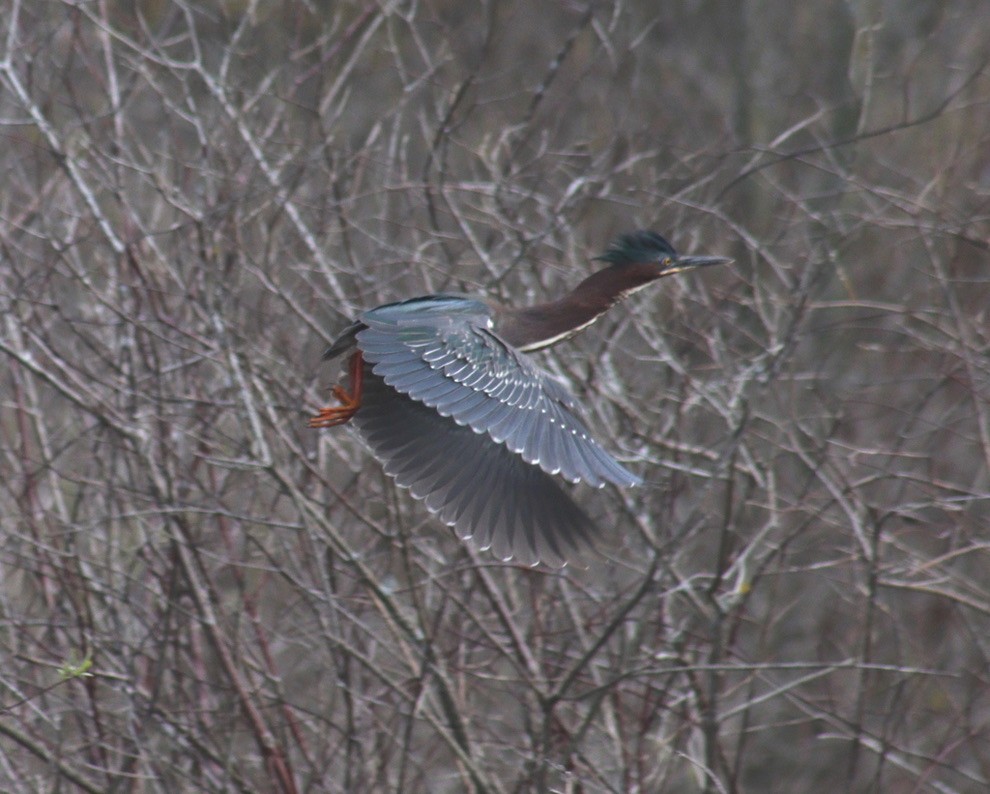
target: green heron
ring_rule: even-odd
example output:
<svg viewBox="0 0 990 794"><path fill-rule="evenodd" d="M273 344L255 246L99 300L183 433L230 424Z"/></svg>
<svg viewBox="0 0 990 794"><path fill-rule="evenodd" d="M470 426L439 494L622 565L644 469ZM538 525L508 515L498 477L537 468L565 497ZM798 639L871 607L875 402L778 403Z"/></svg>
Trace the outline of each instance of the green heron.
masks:
<svg viewBox="0 0 990 794"><path fill-rule="evenodd" d="M350 393L338 385L332 391L342 405L324 408L308 424L321 429L350 421L392 478L465 539L473 537L482 549L491 548L500 557L534 565L541 561L559 566L593 540L593 524L552 476L596 486L633 486L642 482L599 445L579 418L577 402L562 384L524 355L564 340L589 326L619 301L660 278L700 267L730 262L726 257L680 256L661 235L646 230L622 235L597 259L608 263L559 300L519 309L459 294L428 295L368 309L333 342L323 356L328 360L349 352Z"/></svg>

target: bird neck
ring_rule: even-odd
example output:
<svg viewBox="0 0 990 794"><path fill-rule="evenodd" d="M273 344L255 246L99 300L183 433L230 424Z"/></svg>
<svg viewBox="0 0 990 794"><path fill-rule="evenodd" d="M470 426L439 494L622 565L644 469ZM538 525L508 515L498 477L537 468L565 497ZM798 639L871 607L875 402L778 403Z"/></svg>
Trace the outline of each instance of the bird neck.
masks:
<svg viewBox="0 0 990 794"><path fill-rule="evenodd" d="M571 292L559 299L520 309L502 309L496 329L506 342L520 350L527 352L537 350L567 339L591 325L619 301L660 277L655 263L636 263L610 266L591 275L578 284Z"/></svg>

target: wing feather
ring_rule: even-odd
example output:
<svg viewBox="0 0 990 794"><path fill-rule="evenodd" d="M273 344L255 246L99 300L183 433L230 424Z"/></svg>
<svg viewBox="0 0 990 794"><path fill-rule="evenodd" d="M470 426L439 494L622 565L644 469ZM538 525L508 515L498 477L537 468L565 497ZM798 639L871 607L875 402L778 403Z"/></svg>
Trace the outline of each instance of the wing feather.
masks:
<svg viewBox="0 0 990 794"><path fill-rule="evenodd" d="M551 476L483 433L477 433L391 387L366 364L362 405L352 422L386 472L463 537L472 537L480 547L490 547L502 558L512 557L527 565L543 561L556 566L576 557L591 541L593 525Z"/></svg>
<svg viewBox="0 0 990 794"><path fill-rule="evenodd" d="M570 481L585 481L597 487L606 482L630 486L640 482L594 440L576 413L576 402L562 385L500 339L491 329L491 312L482 302L456 296L434 296L373 309L361 316L364 326L356 332L356 342L375 373L392 388L482 434L550 474L560 473Z"/></svg>

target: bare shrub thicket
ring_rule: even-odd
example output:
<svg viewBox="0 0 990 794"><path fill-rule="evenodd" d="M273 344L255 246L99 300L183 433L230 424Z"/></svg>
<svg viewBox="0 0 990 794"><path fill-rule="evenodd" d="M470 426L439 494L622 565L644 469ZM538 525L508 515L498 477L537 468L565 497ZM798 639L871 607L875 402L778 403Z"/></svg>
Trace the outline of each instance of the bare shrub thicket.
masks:
<svg viewBox="0 0 990 794"><path fill-rule="evenodd" d="M0 361L0 789L7 792L675 792L990 791L990 385L987 265L990 193L990 42L984 1L734 3L430 2L13 2L0 2ZM543 300L577 283L615 232L655 228L687 252L733 255L735 265L660 284L540 361L573 383L595 430L649 482L643 489L575 493L603 528L602 557L559 571L505 565L459 541L388 480L347 429L316 433L305 424L339 374L318 355L358 308L434 290L481 292L516 301Z"/></svg>

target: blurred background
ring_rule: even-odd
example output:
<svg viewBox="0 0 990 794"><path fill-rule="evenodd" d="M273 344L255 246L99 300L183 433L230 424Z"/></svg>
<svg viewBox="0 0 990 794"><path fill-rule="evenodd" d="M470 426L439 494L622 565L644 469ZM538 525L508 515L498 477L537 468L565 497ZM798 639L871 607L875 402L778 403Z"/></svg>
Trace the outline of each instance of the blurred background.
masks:
<svg viewBox="0 0 990 794"><path fill-rule="evenodd" d="M990 790L990 357L988 242L990 238L990 10L983 0L456 2L451 0L227 2L0 2L0 788L6 792L979 792ZM648 482L642 489L574 492L602 529L601 556L563 570L522 568L471 548L392 483L346 427L317 433L305 424L341 374L319 354L360 308L439 289L480 293L522 304L555 297L585 277L613 234L637 228L657 229L685 253L733 256L736 264L660 283L537 361L569 381L598 437Z"/></svg>

